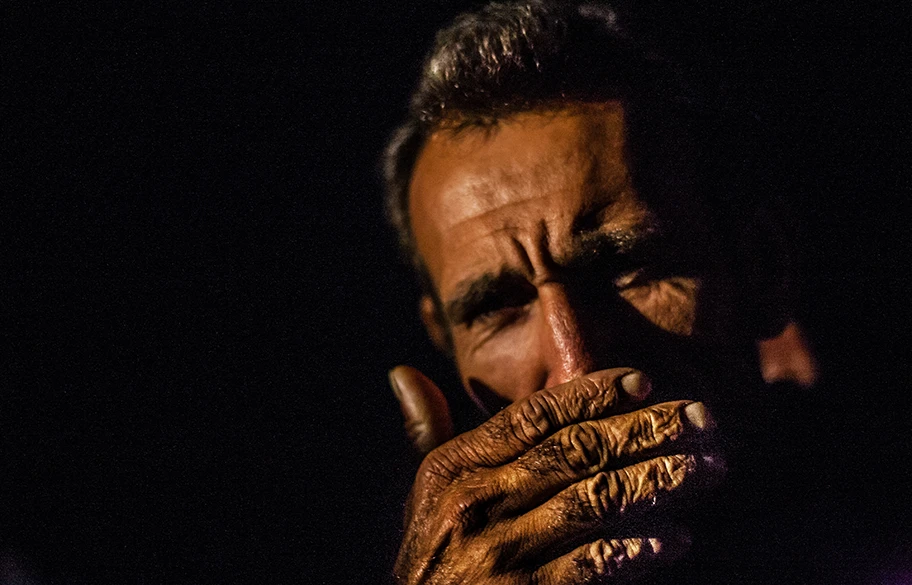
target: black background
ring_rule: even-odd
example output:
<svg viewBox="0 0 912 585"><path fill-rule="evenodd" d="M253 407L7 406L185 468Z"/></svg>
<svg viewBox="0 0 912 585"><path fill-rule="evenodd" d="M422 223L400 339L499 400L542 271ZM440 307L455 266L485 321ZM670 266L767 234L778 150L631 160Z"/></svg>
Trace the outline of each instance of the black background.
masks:
<svg viewBox="0 0 912 585"><path fill-rule="evenodd" d="M0 502L0 580L28 573L44 582L111 583L284 582L354 583L383 581L398 543L401 506L414 469L385 371L405 361L447 381L448 368L430 349L414 316L415 292L384 224L376 162L387 135L402 117L419 61L435 30L470 3L437 1L400 3L195 3L162 5L5 2L2 20L2 226L3 292ZM880 578L911 553L907 493L912 489L907 260L903 254L909 217L898 202L909 198L906 105L908 12L905 3L660 2L630 2L635 20L709 86L723 87L765 132L755 156L774 161L792 202L803 285L800 312L821 357L825 382L801 402L814 405L819 444L804 447L821 468L814 491L828 520L826 534L807 546L823 574Z"/></svg>

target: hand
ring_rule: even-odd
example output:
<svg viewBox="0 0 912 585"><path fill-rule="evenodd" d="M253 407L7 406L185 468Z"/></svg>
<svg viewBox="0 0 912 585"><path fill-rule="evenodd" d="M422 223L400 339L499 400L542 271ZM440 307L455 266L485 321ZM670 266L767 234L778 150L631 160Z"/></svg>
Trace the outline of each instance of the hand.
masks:
<svg viewBox="0 0 912 585"><path fill-rule="evenodd" d="M710 484L720 472L720 465L699 450L699 438L713 425L702 404L684 401L665 403L629 412L631 403L644 399L652 389L644 375L629 369L614 369L594 373L533 395L506 408L473 431L460 435L432 451L421 465L407 505L405 535L394 571L399 583L549 585L626 580L680 555L686 547L686 537L659 535L655 522L645 522L652 508L658 508L671 497ZM399 367L390 374L413 440L426 448L453 435L444 397L432 382L413 368Z"/></svg>

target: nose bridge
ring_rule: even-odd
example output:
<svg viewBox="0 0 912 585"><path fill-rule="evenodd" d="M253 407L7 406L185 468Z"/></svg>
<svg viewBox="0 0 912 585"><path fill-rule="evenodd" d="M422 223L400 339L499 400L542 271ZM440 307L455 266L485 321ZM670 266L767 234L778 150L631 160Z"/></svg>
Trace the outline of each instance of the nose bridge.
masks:
<svg viewBox="0 0 912 585"><path fill-rule="evenodd" d="M564 288L558 284L544 287L540 294L542 312L542 323L541 350L548 370L547 387L562 384L594 370L594 361L591 347L587 340L577 314Z"/></svg>

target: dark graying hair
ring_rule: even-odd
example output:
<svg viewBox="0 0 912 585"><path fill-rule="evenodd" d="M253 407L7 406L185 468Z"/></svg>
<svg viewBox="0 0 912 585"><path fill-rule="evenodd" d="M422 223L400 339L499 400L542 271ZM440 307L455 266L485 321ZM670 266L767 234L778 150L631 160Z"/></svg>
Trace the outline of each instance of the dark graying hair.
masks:
<svg viewBox="0 0 912 585"><path fill-rule="evenodd" d="M673 131L673 112L685 101L672 66L640 46L622 29L616 12L604 4L592 2L581 3L532 1L506 4L494 3L474 13L460 15L450 26L440 31L423 65L418 84L412 96L407 120L393 135L382 162L387 192L387 213L398 234L400 245L414 267L425 292L435 293L414 244L409 215L408 191L413 167L428 136L442 128L459 129L474 126L490 126L515 113L537 109L555 109L574 103L620 100L624 107L628 136L628 155L635 187L644 199L659 197L670 188L679 190L687 174L682 171L680 160L682 132Z"/></svg>

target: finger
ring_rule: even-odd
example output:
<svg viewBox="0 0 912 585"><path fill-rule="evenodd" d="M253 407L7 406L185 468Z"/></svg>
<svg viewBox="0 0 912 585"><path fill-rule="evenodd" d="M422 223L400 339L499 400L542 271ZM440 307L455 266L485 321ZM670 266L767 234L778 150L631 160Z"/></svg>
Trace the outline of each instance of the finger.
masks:
<svg viewBox="0 0 912 585"><path fill-rule="evenodd" d="M600 472L618 470L638 461L652 458L661 453L681 452L708 432L715 425L702 403L680 401L660 404L625 414L603 419L582 422L562 429L511 463L493 471L488 481L498 486L498 492L503 494L502 511L509 512L529 510L571 485Z"/></svg>
<svg viewBox="0 0 912 585"><path fill-rule="evenodd" d="M389 372L390 384L399 402L405 422L405 427L410 440L417 451L424 455L452 438L454 433L448 405L442 391L428 378L416 369L408 366L398 366Z"/></svg>
<svg viewBox="0 0 912 585"><path fill-rule="evenodd" d="M455 459L463 467L500 466L514 459L560 429L577 422L601 418L614 413L620 404L643 400L651 391L651 384L645 375L629 368L617 368L592 373L561 385L537 392L528 397L509 406L477 428L456 438L447 454L450 462Z"/></svg>
<svg viewBox="0 0 912 585"><path fill-rule="evenodd" d="M637 525L648 511L665 503L668 498L682 496L716 483L724 471L713 460L690 454L677 454L659 457L620 469L600 472L567 488L540 506L518 518L510 524L508 540L516 543L515 556L517 562L538 557L549 552L565 547L567 542L583 542L607 530L614 534Z"/></svg>
<svg viewBox="0 0 912 585"><path fill-rule="evenodd" d="M646 538L600 539L582 546L563 556L540 567L533 575L532 582L541 585L574 585L580 583L596 583L603 584L628 582L639 578L657 568L666 565L683 556L689 546L689 540L682 534L668 538Z"/></svg>

